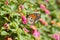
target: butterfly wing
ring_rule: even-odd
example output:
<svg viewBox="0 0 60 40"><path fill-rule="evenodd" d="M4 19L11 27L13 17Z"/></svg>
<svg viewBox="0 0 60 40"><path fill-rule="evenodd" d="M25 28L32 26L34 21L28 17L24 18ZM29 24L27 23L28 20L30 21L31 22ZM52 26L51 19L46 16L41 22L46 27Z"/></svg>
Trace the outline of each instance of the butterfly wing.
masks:
<svg viewBox="0 0 60 40"><path fill-rule="evenodd" d="M29 24L34 24L35 20L30 16L29 15L27 19Z"/></svg>
<svg viewBox="0 0 60 40"><path fill-rule="evenodd" d="M35 13L33 14L29 14L27 17L28 23L30 24L34 24L36 20L38 20L40 18L40 14Z"/></svg>
<svg viewBox="0 0 60 40"><path fill-rule="evenodd" d="M34 20L39 20L37 19L41 18L41 14L35 13L34 14L36 15L36 19Z"/></svg>

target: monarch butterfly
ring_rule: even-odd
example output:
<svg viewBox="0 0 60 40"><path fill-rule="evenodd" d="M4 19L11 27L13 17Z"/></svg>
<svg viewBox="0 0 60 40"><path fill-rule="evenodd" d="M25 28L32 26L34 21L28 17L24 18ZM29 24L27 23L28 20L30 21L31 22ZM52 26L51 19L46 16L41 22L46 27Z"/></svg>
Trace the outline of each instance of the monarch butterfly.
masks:
<svg viewBox="0 0 60 40"><path fill-rule="evenodd" d="M31 14L27 15L27 19L29 24L34 24L36 20L38 20L40 18L40 14L36 13Z"/></svg>

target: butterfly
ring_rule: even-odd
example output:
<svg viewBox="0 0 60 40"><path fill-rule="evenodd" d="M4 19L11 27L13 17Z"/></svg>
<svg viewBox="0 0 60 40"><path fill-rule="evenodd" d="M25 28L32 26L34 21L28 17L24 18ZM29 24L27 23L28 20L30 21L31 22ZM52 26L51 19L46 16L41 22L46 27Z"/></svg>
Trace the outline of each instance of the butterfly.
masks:
<svg viewBox="0 0 60 40"><path fill-rule="evenodd" d="M38 13L35 13L27 15L27 19L29 24L33 24L40 18L40 14Z"/></svg>

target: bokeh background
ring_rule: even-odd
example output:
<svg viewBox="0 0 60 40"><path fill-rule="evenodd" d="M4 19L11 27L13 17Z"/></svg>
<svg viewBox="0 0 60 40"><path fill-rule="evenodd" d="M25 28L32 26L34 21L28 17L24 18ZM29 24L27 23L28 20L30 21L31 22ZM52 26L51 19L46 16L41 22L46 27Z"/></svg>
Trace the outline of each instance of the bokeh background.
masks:
<svg viewBox="0 0 60 40"><path fill-rule="evenodd" d="M60 0L0 0L0 40L60 40ZM41 14L41 19L40 19L33 25L28 24L26 20L27 20L26 16L30 14L34 14L32 13L37 13Z"/></svg>

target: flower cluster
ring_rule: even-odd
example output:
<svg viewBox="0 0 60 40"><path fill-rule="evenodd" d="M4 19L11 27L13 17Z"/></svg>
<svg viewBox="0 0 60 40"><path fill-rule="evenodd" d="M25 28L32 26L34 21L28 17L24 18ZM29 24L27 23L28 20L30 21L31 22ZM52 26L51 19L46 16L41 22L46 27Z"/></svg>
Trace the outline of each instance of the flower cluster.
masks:
<svg viewBox="0 0 60 40"><path fill-rule="evenodd" d="M47 9L46 8L42 3L40 6L41 9L45 11L46 14L50 14L50 11Z"/></svg>
<svg viewBox="0 0 60 40"><path fill-rule="evenodd" d="M59 34L53 34L52 37L53 38L56 40L60 40L60 38Z"/></svg>
<svg viewBox="0 0 60 40"><path fill-rule="evenodd" d="M23 25L24 24L27 24L27 18L25 16L21 16L22 20Z"/></svg>

